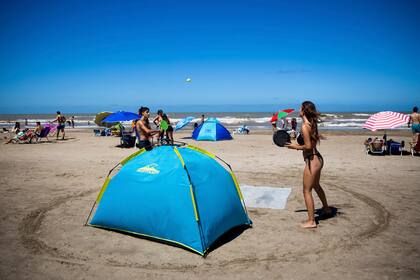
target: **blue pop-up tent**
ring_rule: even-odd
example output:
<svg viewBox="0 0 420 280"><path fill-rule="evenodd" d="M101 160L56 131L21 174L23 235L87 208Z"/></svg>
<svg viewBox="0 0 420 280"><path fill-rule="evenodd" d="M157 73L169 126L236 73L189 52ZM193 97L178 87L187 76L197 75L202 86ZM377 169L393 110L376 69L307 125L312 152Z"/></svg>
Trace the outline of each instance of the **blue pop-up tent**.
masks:
<svg viewBox="0 0 420 280"><path fill-rule="evenodd" d="M215 118L209 118L205 121L195 129L194 130L192 134L192 138L198 141L208 140L210 141L229 140L233 139L229 131Z"/></svg>
<svg viewBox="0 0 420 280"><path fill-rule="evenodd" d="M226 169L219 161L218 157L204 150L191 146L159 146L148 152L142 149L120 162L123 168L113 177L107 177L96 201L97 205L96 211L90 223L91 226L116 230L175 243L203 255L218 238L232 228L243 225L250 225L252 221L248 217L241 192L234 174L228 164Z"/></svg>

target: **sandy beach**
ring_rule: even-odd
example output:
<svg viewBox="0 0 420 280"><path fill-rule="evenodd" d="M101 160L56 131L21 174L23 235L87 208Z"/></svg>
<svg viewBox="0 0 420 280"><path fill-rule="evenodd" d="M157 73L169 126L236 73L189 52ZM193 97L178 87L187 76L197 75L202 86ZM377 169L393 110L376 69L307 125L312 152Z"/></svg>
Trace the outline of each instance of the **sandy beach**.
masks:
<svg viewBox="0 0 420 280"><path fill-rule="evenodd" d="M321 183L325 190L330 204L338 210L336 217L320 221L316 230L303 230L298 226L306 217L305 207L302 195L302 171L304 163L300 152L275 146L269 133L236 135L233 141L209 142L192 141L188 132L176 133L176 139L211 151L230 163L241 184L292 188L285 210L249 208L249 213L254 225L236 238L213 251L205 258L180 248L110 231L84 226L85 221L107 173L116 163L136 150L117 148L120 139L113 137L94 137L90 130L67 130L67 140L36 144L4 144L4 138L0 143L0 220L0 279L258 279L306 279L315 277L329 279L420 279L420 216L417 210L420 204L420 156L371 156L365 154L362 143L367 133L327 133L319 148L325 159ZM397 132L390 135L396 140L410 141L410 134L404 132L404 137L397 137ZM316 209L322 205L315 195Z"/></svg>

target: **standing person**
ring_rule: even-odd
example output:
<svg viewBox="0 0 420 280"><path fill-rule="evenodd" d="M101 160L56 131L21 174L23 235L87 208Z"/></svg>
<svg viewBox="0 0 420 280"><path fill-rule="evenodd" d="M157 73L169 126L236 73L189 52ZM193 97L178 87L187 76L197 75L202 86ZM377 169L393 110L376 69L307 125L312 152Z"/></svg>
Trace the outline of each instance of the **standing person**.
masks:
<svg viewBox="0 0 420 280"><path fill-rule="evenodd" d="M20 122L15 122L15 125L13 129L12 130L13 133L17 134L21 131Z"/></svg>
<svg viewBox="0 0 420 280"><path fill-rule="evenodd" d="M274 112L271 120L273 121L271 121L272 127L273 132L276 132L277 130L277 122L278 121L274 120L275 114Z"/></svg>
<svg viewBox="0 0 420 280"><path fill-rule="evenodd" d="M329 208L325 194L320 184L320 179L321 171L323 167L324 161L316 146L320 139L318 132L317 122L319 121L319 115L314 104L309 101L304 101L300 109L300 116L302 119L301 135L298 137L298 142L302 143L299 139L301 136L303 139L303 144L294 143L285 145L287 148L291 149L302 150L305 163L305 166L303 176L303 194L308 213L308 218L306 222L301 225L304 228L316 228L317 226L314 215L314 203L312 195L312 190L314 188L321 201L323 206L323 211L325 215L331 215L331 209Z"/></svg>
<svg viewBox="0 0 420 280"><path fill-rule="evenodd" d="M59 111L57 111L57 115L55 120L52 122L56 122L58 123L57 130L56 138L58 141L60 130L62 133L62 140L64 140L65 136L65 128L66 120L65 116L61 115L61 112Z"/></svg>
<svg viewBox="0 0 420 280"><path fill-rule="evenodd" d="M420 115L418 112L418 108L419 107L415 106L411 115L410 114L410 119L408 123L408 127L410 127L410 123L411 125L413 136L413 142L415 143L417 142L417 138L420 132Z"/></svg>
<svg viewBox="0 0 420 280"><path fill-rule="evenodd" d="M201 116L201 124L204 123L205 119L205 115L203 113Z"/></svg>
<svg viewBox="0 0 420 280"><path fill-rule="evenodd" d="M160 124L163 119L163 111L162 109L158 109L156 117L153 120L153 122L158 130L159 128L160 130ZM160 140L162 139L164 135L164 131L162 130L161 129L158 138L158 140Z"/></svg>
<svg viewBox="0 0 420 280"><path fill-rule="evenodd" d="M292 118L291 122L291 126L292 130L296 131L297 127L297 122L296 118Z"/></svg>
<svg viewBox="0 0 420 280"><path fill-rule="evenodd" d="M138 146L140 149L144 148L148 151L152 149L152 145L150 140L151 140L153 135L158 133L161 131L157 130L152 130L149 121L150 111L148 107L142 107L139 109L139 113L141 117L137 122L136 125L136 130L138 134L139 139L139 143Z"/></svg>
<svg viewBox="0 0 420 280"><path fill-rule="evenodd" d="M173 130L174 130L167 115L165 114L163 114L162 119L167 122L168 126L168 128L166 130L166 137L169 141L169 142L172 146L174 142L173 135Z"/></svg>
<svg viewBox="0 0 420 280"><path fill-rule="evenodd" d="M72 116L71 119L71 125L73 129L75 126L75 116Z"/></svg>

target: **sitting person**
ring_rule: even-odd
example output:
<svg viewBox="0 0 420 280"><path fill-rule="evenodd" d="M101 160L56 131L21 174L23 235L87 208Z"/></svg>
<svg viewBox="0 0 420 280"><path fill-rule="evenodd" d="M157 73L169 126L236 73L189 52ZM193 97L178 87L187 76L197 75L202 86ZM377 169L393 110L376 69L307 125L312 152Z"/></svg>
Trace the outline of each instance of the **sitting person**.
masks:
<svg viewBox="0 0 420 280"><path fill-rule="evenodd" d="M372 149L372 150L377 152L383 150L384 144L385 144L383 140L376 137L375 137L374 141L371 143L370 144L370 145Z"/></svg>
<svg viewBox="0 0 420 280"><path fill-rule="evenodd" d="M370 145L373 141L371 137L370 137L364 141L364 145L366 146Z"/></svg>
<svg viewBox="0 0 420 280"><path fill-rule="evenodd" d="M246 125L242 125L244 126L241 126L238 130L239 133L248 134L249 134L250 130L249 129Z"/></svg>
<svg viewBox="0 0 420 280"><path fill-rule="evenodd" d="M13 133L17 134L21 131L20 124L19 122L16 122L14 128L12 130Z"/></svg>
<svg viewBox="0 0 420 280"><path fill-rule="evenodd" d="M36 126L34 130L35 135L38 137L40 136L42 131L43 127L39 121L37 121L36 124Z"/></svg>
<svg viewBox="0 0 420 280"><path fill-rule="evenodd" d="M22 142L27 143L31 143L32 139L36 136L33 130L25 129L18 133L12 138L8 140L5 144L14 143Z"/></svg>

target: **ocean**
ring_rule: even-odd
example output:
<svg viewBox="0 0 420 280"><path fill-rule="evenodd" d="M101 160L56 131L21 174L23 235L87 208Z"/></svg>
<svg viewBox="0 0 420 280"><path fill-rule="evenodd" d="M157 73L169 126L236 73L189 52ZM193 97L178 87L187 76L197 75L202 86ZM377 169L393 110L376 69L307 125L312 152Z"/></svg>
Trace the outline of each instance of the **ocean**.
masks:
<svg viewBox="0 0 420 280"><path fill-rule="evenodd" d="M216 113L208 112L204 112L205 117L215 117L231 131L244 125L248 126L251 131L256 130L271 130L271 120L272 112L220 112ZM330 112L322 114L322 121L319 125L319 130L362 130L362 126L372 113L348 112ZM55 115L51 114L0 114L0 128L9 128L13 127L15 122L20 122L21 127L34 127L36 120L45 123L54 120ZM94 123L95 113L85 113L81 114L71 114L65 115L68 120L74 115L76 128L95 128L98 126ZM182 113L167 113L173 125L183 118L190 116L195 118L192 123L182 129L191 130L194 122L199 122L201 117L201 113L193 113L186 112ZM299 128L301 121L297 112L293 112L286 119L290 119L296 116ZM403 127L399 129L407 129L407 127ZM150 118L153 119L153 113Z"/></svg>

